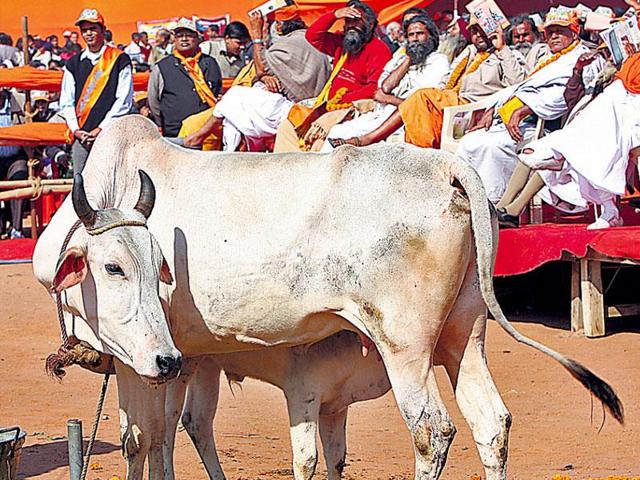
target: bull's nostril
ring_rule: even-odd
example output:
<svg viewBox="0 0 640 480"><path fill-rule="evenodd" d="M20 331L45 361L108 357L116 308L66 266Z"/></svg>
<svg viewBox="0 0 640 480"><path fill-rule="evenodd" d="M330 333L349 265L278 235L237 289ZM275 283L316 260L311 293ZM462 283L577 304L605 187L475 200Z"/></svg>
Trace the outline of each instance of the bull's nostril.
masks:
<svg viewBox="0 0 640 480"><path fill-rule="evenodd" d="M160 370L160 376L167 378L172 378L176 376L180 369L181 365L181 357L163 356L157 355L156 360L157 364Z"/></svg>

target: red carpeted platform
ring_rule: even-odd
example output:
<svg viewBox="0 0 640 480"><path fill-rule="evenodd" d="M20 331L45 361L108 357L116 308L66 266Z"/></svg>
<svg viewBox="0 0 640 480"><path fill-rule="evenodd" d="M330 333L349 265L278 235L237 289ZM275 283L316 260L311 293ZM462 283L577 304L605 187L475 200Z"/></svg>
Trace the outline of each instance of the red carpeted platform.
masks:
<svg viewBox="0 0 640 480"><path fill-rule="evenodd" d="M547 262L560 259L564 251L568 252L578 257L585 257L588 247L602 254L612 257L640 260L640 226L619 227L599 230L586 230L586 225L566 224L546 224L524 226L517 229L500 230L499 248L494 272L494 276L506 276L527 273Z"/></svg>
<svg viewBox="0 0 640 480"><path fill-rule="evenodd" d="M0 264L15 263L23 263L31 261L36 242L37 241L30 239L26 239L4 240L0 241Z"/></svg>

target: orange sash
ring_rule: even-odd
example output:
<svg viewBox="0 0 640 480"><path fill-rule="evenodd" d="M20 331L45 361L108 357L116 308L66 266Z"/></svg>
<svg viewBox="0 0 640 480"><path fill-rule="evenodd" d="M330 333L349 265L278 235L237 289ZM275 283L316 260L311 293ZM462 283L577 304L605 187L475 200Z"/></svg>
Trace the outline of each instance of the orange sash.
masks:
<svg viewBox="0 0 640 480"><path fill-rule="evenodd" d="M288 119L293 125L299 138L303 137L309 129L312 123L325 113L327 112L327 104L330 100L329 93L333 82L344 65L347 59L347 53L343 53L337 61L329 77L322 90L316 99L313 107L307 107L299 103L293 105L288 115ZM336 101L340 101L342 97L346 92L345 89Z"/></svg>
<svg viewBox="0 0 640 480"><path fill-rule="evenodd" d="M626 89L630 92L636 94L640 93L640 53L636 53L625 61L622 66L620 72L615 76L622 81Z"/></svg>
<svg viewBox="0 0 640 480"><path fill-rule="evenodd" d="M110 74L118 58L123 52L116 48L106 46L105 50L99 60L94 66L85 83L76 106L76 113L80 127L83 127L93 107L94 107L105 88L110 76Z"/></svg>
<svg viewBox="0 0 640 480"><path fill-rule="evenodd" d="M176 50L173 53L177 59L179 59L189 74L194 83L197 93L203 102L207 103L211 108L215 107L217 102L215 96L204 79L204 75L199 65L198 61L203 53L199 52L193 57L185 57Z"/></svg>

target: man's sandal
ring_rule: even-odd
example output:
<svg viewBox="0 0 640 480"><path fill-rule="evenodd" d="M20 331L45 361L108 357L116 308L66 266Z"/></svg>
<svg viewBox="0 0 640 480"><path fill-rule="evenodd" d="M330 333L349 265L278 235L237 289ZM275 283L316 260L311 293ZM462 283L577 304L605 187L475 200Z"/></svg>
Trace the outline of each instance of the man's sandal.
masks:
<svg viewBox="0 0 640 480"><path fill-rule="evenodd" d="M349 139L336 138L332 138L328 139L329 144L334 148L336 148L343 145L350 145L354 146L359 147L361 146L361 142L359 138L358 137L354 137Z"/></svg>

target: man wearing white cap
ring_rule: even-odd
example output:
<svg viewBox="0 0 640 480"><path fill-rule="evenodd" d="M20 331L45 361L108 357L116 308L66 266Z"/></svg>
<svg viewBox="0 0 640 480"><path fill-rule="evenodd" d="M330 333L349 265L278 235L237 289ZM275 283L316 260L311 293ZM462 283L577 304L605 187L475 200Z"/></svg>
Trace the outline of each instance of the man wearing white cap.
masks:
<svg viewBox="0 0 640 480"><path fill-rule="evenodd" d="M161 127L164 136L177 137L184 120L193 115L214 107L222 86L222 78L219 66L213 58L200 52L198 34L194 21L182 17L173 29L174 37L174 47L173 54L162 59L152 67L148 88L148 97L149 105L156 120Z"/></svg>
<svg viewBox="0 0 640 480"><path fill-rule="evenodd" d="M564 96L566 83L572 76L578 59L589 51L582 43L578 36L580 28L575 10L552 9L546 16L544 27L545 36L550 49L550 54L537 65L526 80L515 88L504 92L493 107L487 110L475 130L463 137L458 148L457 155L471 163L477 170L483 182L489 198L492 202L498 202L499 219L509 213L502 210L505 201L507 184L513 173L518 161L518 154L534 134L537 118L552 120L560 118L569 109ZM595 61L583 69L583 79L594 79L604 62Z"/></svg>
<svg viewBox="0 0 640 480"><path fill-rule="evenodd" d="M73 135L72 155L74 174L82 171L91 148L99 132L114 119L130 112L133 99L133 83L130 57L117 49L105 44L105 22L101 14L96 9L84 9L76 23L87 46L80 54L73 57L65 65L60 100L61 113Z"/></svg>

